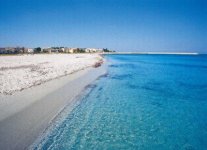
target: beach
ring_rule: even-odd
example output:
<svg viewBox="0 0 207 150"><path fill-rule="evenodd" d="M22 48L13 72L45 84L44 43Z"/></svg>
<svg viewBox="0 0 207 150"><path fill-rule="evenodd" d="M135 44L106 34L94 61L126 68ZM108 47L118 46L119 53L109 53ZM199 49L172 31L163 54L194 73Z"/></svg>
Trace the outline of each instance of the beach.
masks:
<svg viewBox="0 0 207 150"><path fill-rule="evenodd" d="M39 135L49 126L51 122L66 106L71 105L78 95L83 91L85 87L93 82L100 76L106 73L104 65L97 67L103 58L97 54L53 54L45 55L40 55L8 56L1 56L0 63L1 72L0 89L0 148L7 149L25 149L34 142Z"/></svg>
<svg viewBox="0 0 207 150"><path fill-rule="evenodd" d="M41 84L48 81L62 76L67 75L94 65L94 64L102 59L100 55L94 54L95 55L87 54L72 54L74 55L66 54L40 54L38 55L30 55L8 56L4 56L0 57L0 94L5 94L9 95L17 91L21 91L21 90L29 88L33 86Z"/></svg>

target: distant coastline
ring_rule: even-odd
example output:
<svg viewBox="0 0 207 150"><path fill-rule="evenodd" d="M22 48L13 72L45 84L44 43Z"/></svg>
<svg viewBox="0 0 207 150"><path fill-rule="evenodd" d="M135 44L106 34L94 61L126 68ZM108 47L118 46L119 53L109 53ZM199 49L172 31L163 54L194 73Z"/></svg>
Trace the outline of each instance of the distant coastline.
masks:
<svg viewBox="0 0 207 150"><path fill-rule="evenodd" d="M198 55L201 53L193 52L111 52L107 53L104 54L148 54L161 55L159 54L166 55Z"/></svg>

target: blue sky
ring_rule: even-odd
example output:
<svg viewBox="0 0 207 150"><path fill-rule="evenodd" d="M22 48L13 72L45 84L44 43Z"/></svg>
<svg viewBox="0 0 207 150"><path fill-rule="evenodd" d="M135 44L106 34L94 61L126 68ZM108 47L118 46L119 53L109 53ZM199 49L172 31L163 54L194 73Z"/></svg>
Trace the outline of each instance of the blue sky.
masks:
<svg viewBox="0 0 207 150"><path fill-rule="evenodd" d="M173 51L177 52L181 51L190 52L207 52L207 0L0 0L0 46L23 46L32 47L43 46L41 47L50 46L88 47L94 47L101 48L106 47L118 51Z"/></svg>

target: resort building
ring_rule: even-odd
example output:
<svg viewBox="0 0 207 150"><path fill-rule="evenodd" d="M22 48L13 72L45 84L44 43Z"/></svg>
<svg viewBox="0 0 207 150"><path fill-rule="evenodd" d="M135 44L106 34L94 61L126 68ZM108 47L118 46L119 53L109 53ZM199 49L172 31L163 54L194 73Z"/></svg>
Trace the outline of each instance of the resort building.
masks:
<svg viewBox="0 0 207 150"><path fill-rule="evenodd" d="M56 53L58 53L58 49L54 48L53 49L52 47L51 52Z"/></svg>
<svg viewBox="0 0 207 150"><path fill-rule="evenodd" d="M33 53L35 51L31 48L23 48L23 53Z"/></svg>
<svg viewBox="0 0 207 150"><path fill-rule="evenodd" d="M0 54L4 54L6 52L5 48L0 48Z"/></svg>
<svg viewBox="0 0 207 150"><path fill-rule="evenodd" d="M86 48L85 52L89 53L102 52L103 52L103 49L91 48Z"/></svg>
<svg viewBox="0 0 207 150"><path fill-rule="evenodd" d="M43 51L45 53L51 53L52 48L43 48L42 52Z"/></svg>
<svg viewBox="0 0 207 150"><path fill-rule="evenodd" d="M13 47L6 47L5 50L5 54L11 54L18 53L17 49Z"/></svg>
<svg viewBox="0 0 207 150"><path fill-rule="evenodd" d="M49 47L43 48L39 47L32 49L33 48L17 47L4 47L0 48L0 54L14 54L31 53L43 53L41 52L46 53L100 53L104 52L104 49L92 48L76 48L60 47Z"/></svg>
<svg viewBox="0 0 207 150"><path fill-rule="evenodd" d="M62 53L65 52L65 48L63 47L62 47L58 49L58 52Z"/></svg>
<svg viewBox="0 0 207 150"><path fill-rule="evenodd" d="M65 48L64 51L66 53L76 53L74 52L78 49L76 48Z"/></svg>

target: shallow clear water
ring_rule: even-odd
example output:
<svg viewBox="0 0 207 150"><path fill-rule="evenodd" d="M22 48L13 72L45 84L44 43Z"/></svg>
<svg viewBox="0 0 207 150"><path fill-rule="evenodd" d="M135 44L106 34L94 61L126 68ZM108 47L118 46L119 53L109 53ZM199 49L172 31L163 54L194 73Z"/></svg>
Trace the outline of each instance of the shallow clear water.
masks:
<svg viewBox="0 0 207 150"><path fill-rule="evenodd" d="M182 149L189 150L194 149L203 150L207 148L207 56L203 55L193 56L165 55L107 55L106 58L110 63L108 70L108 75L100 78L91 86L87 89L80 102L75 105L71 113L66 112L63 120L55 125L50 131L48 135L43 138L36 146L37 149L82 149L86 150L93 149L129 149L158 150L174 149L172 150Z"/></svg>

